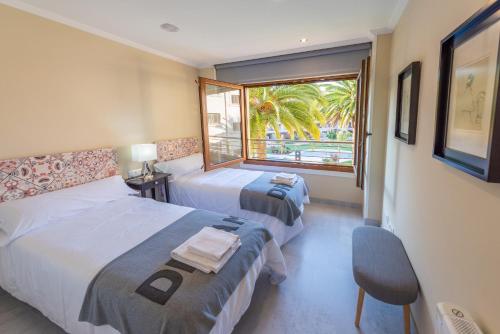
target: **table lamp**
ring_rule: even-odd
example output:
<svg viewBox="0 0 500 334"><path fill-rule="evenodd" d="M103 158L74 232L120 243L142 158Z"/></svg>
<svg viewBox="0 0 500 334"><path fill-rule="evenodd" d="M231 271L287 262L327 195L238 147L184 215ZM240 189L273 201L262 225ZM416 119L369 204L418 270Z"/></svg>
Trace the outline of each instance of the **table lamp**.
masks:
<svg viewBox="0 0 500 334"><path fill-rule="evenodd" d="M141 162L143 163L143 165L141 173L145 180L152 179L152 170L149 165L149 161L157 159L157 149L156 144L136 144L131 146L131 151L132 161Z"/></svg>

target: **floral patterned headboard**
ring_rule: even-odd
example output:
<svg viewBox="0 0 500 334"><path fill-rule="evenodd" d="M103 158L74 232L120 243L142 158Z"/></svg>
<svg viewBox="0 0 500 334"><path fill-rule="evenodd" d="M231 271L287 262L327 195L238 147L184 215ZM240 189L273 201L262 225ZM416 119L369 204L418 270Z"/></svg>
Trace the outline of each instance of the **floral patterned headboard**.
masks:
<svg viewBox="0 0 500 334"><path fill-rule="evenodd" d="M199 139L194 137L187 138L181 138L168 140L158 141L156 142L157 146L157 161L164 161L176 159L194 154L200 152Z"/></svg>
<svg viewBox="0 0 500 334"><path fill-rule="evenodd" d="M20 199L25 197L38 195L43 193L79 185L111 176L118 175L119 171L116 152L113 149L107 148L93 150L76 152L54 154L42 156L7 160L0 160L0 203L12 200Z"/></svg>

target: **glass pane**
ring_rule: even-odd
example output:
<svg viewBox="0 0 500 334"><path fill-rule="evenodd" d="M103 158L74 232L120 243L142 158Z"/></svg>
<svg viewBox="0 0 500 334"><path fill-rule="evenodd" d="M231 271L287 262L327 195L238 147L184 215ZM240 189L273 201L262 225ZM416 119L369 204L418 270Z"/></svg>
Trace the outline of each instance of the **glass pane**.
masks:
<svg viewBox="0 0 500 334"><path fill-rule="evenodd" d="M325 165L353 166L354 156L354 120L358 95L357 80L344 80L322 81L302 84L293 84L247 87L247 95L248 159L265 160L306 164Z"/></svg>
<svg viewBox="0 0 500 334"><path fill-rule="evenodd" d="M241 122L240 99L240 90L231 88L207 84L206 87L207 114L209 151L210 157L210 164L214 165L242 158L242 145Z"/></svg>

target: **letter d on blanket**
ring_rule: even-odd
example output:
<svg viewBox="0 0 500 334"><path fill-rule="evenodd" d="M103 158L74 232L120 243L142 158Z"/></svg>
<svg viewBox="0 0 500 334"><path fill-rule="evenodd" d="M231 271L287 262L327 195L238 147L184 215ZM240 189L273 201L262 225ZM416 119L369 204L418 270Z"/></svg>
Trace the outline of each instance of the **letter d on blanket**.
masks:
<svg viewBox="0 0 500 334"><path fill-rule="evenodd" d="M284 190L277 187L273 187L268 191L267 195L282 200L287 196L287 194Z"/></svg>
<svg viewBox="0 0 500 334"><path fill-rule="evenodd" d="M174 271L170 270L161 270L152 275L145 281L141 285L135 292L150 300L158 304L165 305L166 303L179 287L181 284L183 279L180 274ZM164 283L165 278L171 282L170 287L164 289L160 286Z"/></svg>

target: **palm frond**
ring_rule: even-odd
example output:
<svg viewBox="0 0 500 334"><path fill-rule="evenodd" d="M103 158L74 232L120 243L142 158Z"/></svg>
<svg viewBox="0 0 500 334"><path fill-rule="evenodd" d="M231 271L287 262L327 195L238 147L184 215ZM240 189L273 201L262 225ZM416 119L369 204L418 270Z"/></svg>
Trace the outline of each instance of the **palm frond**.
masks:
<svg viewBox="0 0 500 334"><path fill-rule="evenodd" d="M302 139L312 138L319 139L321 135L319 126L329 122L341 127L346 127L350 125L353 119L356 107L356 80L344 80L333 82L314 84L281 85L261 87L251 87L248 97L250 136L254 138L265 139L267 129L272 129L277 138L281 138L280 125L284 127L292 139L296 136Z"/></svg>

